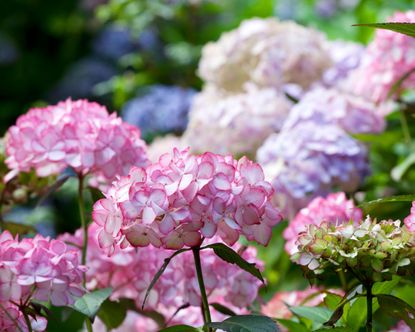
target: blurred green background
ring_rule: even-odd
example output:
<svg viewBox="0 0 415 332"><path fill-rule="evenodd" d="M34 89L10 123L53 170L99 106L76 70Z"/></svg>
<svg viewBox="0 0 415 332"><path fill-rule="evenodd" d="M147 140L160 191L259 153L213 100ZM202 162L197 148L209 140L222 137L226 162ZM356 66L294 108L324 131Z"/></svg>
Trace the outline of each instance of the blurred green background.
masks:
<svg viewBox="0 0 415 332"><path fill-rule="evenodd" d="M152 84L164 84L200 88L201 83L196 74L196 70L201 48L206 42L217 39L221 33L237 26L244 19L257 16L264 17L277 16L282 19L293 19L303 24L316 27L326 33L331 38L342 38L366 43L373 30L350 27L353 23L381 21L395 10L412 8L414 1L410 0L212 0L16 0L2 0L0 4L0 121L2 134L23 113L31 106L57 102L68 97L96 100L106 104L109 108L118 110L144 86Z"/></svg>

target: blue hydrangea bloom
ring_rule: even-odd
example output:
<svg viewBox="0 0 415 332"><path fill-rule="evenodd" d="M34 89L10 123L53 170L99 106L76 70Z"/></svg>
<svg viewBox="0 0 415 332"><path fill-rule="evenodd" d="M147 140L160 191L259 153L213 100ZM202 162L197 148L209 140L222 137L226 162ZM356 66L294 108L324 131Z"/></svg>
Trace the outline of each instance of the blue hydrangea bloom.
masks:
<svg viewBox="0 0 415 332"><path fill-rule="evenodd" d="M196 91L192 89L187 89L175 86L154 85L147 88L145 93L133 99L126 103L122 110L123 120L140 128L144 137L153 133L168 133L170 132L179 133L184 131L188 122L188 114L191 103Z"/></svg>
<svg viewBox="0 0 415 332"><path fill-rule="evenodd" d="M94 97L93 89L97 84L108 80L115 76L117 72L115 68L106 62L95 57L86 57L73 64L68 70L62 79L50 93L50 100L55 101L63 100L69 97L74 99Z"/></svg>

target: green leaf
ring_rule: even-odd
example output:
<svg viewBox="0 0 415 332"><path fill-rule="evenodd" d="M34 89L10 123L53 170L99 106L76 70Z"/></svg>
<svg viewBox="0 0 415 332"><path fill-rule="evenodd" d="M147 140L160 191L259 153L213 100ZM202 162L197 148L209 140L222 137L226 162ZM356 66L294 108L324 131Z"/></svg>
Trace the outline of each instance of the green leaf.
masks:
<svg viewBox="0 0 415 332"><path fill-rule="evenodd" d="M366 298L361 297L352 303L347 315L347 325L351 330L352 331L359 331L360 328L365 320L367 315Z"/></svg>
<svg viewBox="0 0 415 332"><path fill-rule="evenodd" d="M242 269L254 276L264 283L264 280L260 272L255 263L250 263L243 259L239 254L229 247L221 243L215 243L202 248L201 249L209 248L213 249L216 255L223 260L229 263L238 265Z"/></svg>
<svg viewBox="0 0 415 332"><path fill-rule="evenodd" d="M240 316L234 316L227 319L222 322L218 322L210 323L206 324L206 326L217 329L220 329L226 332L279 332L278 328L275 322L270 318L265 316L255 315L242 315Z"/></svg>
<svg viewBox="0 0 415 332"><path fill-rule="evenodd" d="M384 29L396 32L407 35L413 37L415 37L415 23L401 22L390 22L388 23L377 23L359 24L355 24L352 26L358 26L369 27L373 28Z"/></svg>
<svg viewBox="0 0 415 332"><path fill-rule="evenodd" d="M225 306L219 303L211 303L210 306L211 306L217 311L225 315L230 316L236 316L236 313L232 310Z"/></svg>
<svg viewBox="0 0 415 332"><path fill-rule="evenodd" d="M363 210L364 214L370 214L370 211L377 209L382 205L387 204L396 203L411 202L415 200L415 195L411 194L412 195L406 195L392 196L375 200L363 203L358 206Z"/></svg>
<svg viewBox="0 0 415 332"><path fill-rule="evenodd" d="M287 331L304 332L309 332L309 330L307 327L300 323L285 319L277 319L278 323L287 328L289 330Z"/></svg>
<svg viewBox="0 0 415 332"><path fill-rule="evenodd" d="M57 307L53 306L50 308L51 312L48 318L48 322L47 331L71 332L77 331L81 331L85 320L84 316L80 313L68 307Z"/></svg>
<svg viewBox="0 0 415 332"><path fill-rule="evenodd" d="M315 332L329 332L333 331L342 332L350 332L352 331L348 328L344 327L336 327L332 328L324 328L312 331Z"/></svg>
<svg viewBox="0 0 415 332"><path fill-rule="evenodd" d="M324 302L329 309L331 310L335 310L341 302L342 301L342 297L339 295L331 293L327 293L324 299Z"/></svg>
<svg viewBox="0 0 415 332"><path fill-rule="evenodd" d="M73 306L74 309L82 313L88 317L92 320L94 319L103 302L110 296L112 292L112 288L107 288L99 290L89 293L87 293L83 296L77 300Z"/></svg>
<svg viewBox="0 0 415 332"><path fill-rule="evenodd" d="M105 198L105 197L102 192L98 189L93 187L88 187L89 190L93 201L94 202L98 201L100 199Z"/></svg>
<svg viewBox="0 0 415 332"><path fill-rule="evenodd" d="M343 315L345 305L350 301L354 299L358 294L362 292L362 285L358 285L353 288L346 294L345 294L343 298L335 294L328 294L324 301L329 308L330 309L334 310L329 320L322 325L329 326L334 326L337 322ZM333 308L334 304L336 306Z"/></svg>
<svg viewBox="0 0 415 332"><path fill-rule="evenodd" d="M397 276L393 276L392 280L390 280L382 282L376 282L373 286L373 291L372 289L373 294L387 294L392 292L392 290L394 290L399 283L401 279L401 277Z"/></svg>
<svg viewBox="0 0 415 332"><path fill-rule="evenodd" d="M388 315L405 321L406 324L411 327L412 330L415 330L415 309L410 305L406 302L396 296L384 294L375 295L378 300L381 309L384 313Z"/></svg>
<svg viewBox="0 0 415 332"><path fill-rule="evenodd" d="M145 304L150 292L158 280L164 272L171 260L172 259L176 256L184 252L191 250L190 248L186 248L184 249L180 249L175 252L169 257L165 259L163 264L150 283L145 295L142 306L142 309L144 309Z"/></svg>
<svg viewBox="0 0 415 332"><path fill-rule="evenodd" d="M120 326L124 320L127 314L127 307L118 302L111 301L107 299L102 304L97 314L97 315L105 325L109 329L114 329Z"/></svg>
<svg viewBox="0 0 415 332"><path fill-rule="evenodd" d="M296 307L289 307L289 310L298 316L309 319L314 323L323 324L329 320L331 316L332 312L332 311L326 308L320 307L313 307L300 306Z"/></svg>
<svg viewBox="0 0 415 332"><path fill-rule="evenodd" d="M159 332L199 332L202 330L188 325L174 325L176 326L172 326L159 330Z"/></svg>
<svg viewBox="0 0 415 332"><path fill-rule="evenodd" d="M134 303L134 308L131 309L134 310L138 312L140 314L153 320L157 323L159 327L163 327L166 326L166 320L164 316L158 312L154 310L140 310L136 308L135 304Z"/></svg>

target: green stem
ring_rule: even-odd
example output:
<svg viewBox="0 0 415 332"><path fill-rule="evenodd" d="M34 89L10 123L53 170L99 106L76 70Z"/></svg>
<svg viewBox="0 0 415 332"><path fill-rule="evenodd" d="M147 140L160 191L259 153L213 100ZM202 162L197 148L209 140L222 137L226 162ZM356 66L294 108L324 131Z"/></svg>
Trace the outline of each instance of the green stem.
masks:
<svg viewBox="0 0 415 332"><path fill-rule="evenodd" d="M86 265L87 252L88 240L88 227L85 216L85 208L83 190L84 180L84 176L80 174L78 177L79 181L78 190L78 202L80 214L81 224L83 232L83 238L82 253L81 264ZM92 324L88 317L85 321L86 327L88 332L93 332ZM86 274L84 271L83 278L83 286L86 287Z"/></svg>
<svg viewBox="0 0 415 332"><path fill-rule="evenodd" d="M200 290L202 302L202 307L204 322L205 324L211 322L211 318L208 301L203 277L202 270L200 255L200 247L194 247L196 248L192 248L193 256L194 256L195 266L198 282ZM207 327L203 330L207 332L211 331L211 329Z"/></svg>
<svg viewBox="0 0 415 332"><path fill-rule="evenodd" d="M411 142L411 136L408 124L406 117L405 111L401 109L399 112L400 114L400 119L403 133L406 144L410 144Z"/></svg>
<svg viewBox="0 0 415 332"><path fill-rule="evenodd" d="M366 327L366 331L368 332L372 332L373 330L373 322L372 305L373 299L372 288L372 284L370 283L366 284L365 285L366 290L367 308L367 312Z"/></svg>
<svg viewBox="0 0 415 332"><path fill-rule="evenodd" d="M88 243L88 229L85 217L85 209L83 193L83 185L84 179L83 175L79 175L78 202L80 214L81 223L83 232L83 236L82 255L81 264L84 265L86 264L87 249ZM84 272L83 279L83 283L85 287L86 281L86 276Z"/></svg>
<svg viewBox="0 0 415 332"><path fill-rule="evenodd" d="M345 275L344 270L341 270L338 272L340 280L343 290L347 293L348 291L348 287Z"/></svg>
<svg viewBox="0 0 415 332"><path fill-rule="evenodd" d="M32 332L33 331L30 320L26 312L23 311L23 315L27 326L29 332Z"/></svg>
<svg viewBox="0 0 415 332"><path fill-rule="evenodd" d="M86 321L86 327L88 332L93 332L92 324L89 318L87 318Z"/></svg>

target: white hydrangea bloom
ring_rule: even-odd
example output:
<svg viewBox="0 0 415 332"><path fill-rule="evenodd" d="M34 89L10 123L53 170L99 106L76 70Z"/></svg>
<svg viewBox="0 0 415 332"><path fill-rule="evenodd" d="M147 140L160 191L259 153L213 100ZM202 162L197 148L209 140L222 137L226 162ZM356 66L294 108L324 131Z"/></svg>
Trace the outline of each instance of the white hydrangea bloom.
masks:
<svg viewBox="0 0 415 332"><path fill-rule="evenodd" d="M207 82L229 91L241 91L246 82L250 81L260 86L266 86L281 87L286 84L297 84L304 88L308 87L315 81L320 79L323 72L331 66L331 59L325 47L326 39L321 33L288 21L281 22L274 18L264 19L254 18L243 22L237 29L224 33L217 42L208 43L202 50L202 56L199 66L199 75Z"/></svg>
<svg viewBox="0 0 415 332"><path fill-rule="evenodd" d="M189 124L183 138L185 145L189 145L194 152L202 152L209 151L217 153L230 153L238 156L243 154L254 155L256 150L270 134L280 130L288 114L292 104L283 94L271 88L259 88L253 85L247 85L245 93L235 94L227 94L212 86L207 86L195 99L190 114Z"/></svg>

